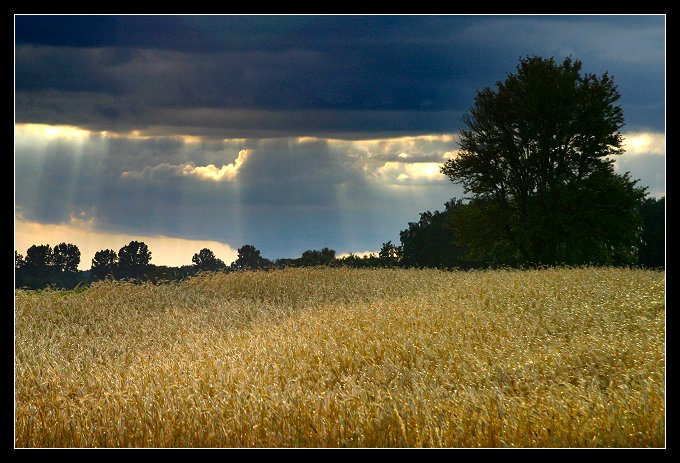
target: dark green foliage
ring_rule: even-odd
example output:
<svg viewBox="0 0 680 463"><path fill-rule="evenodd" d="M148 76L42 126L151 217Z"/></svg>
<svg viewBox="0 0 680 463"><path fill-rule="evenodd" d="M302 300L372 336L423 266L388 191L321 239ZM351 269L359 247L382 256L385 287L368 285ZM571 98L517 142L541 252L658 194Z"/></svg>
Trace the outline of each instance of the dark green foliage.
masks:
<svg viewBox="0 0 680 463"><path fill-rule="evenodd" d="M230 265L231 270L262 269L272 267L272 262L267 259L262 257L259 250L257 250L253 245L245 245L238 249L238 256L236 261L232 262L231 267Z"/></svg>
<svg viewBox="0 0 680 463"><path fill-rule="evenodd" d="M654 268L665 268L665 198L658 199L652 198L647 198L640 204L640 213L642 220L643 227L639 252L639 264L645 267Z"/></svg>
<svg viewBox="0 0 680 463"><path fill-rule="evenodd" d="M145 243L133 240L127 245L122 247L118 253L118 264L117 268L121 277L134 278L139 278L149 271L149 263L151 259L151 253Z"/></svg>
<svg viewBox="0 0 680 463"><path fill-rule="evenodd" d="M303 267L312 266L327 265L331 265L335 260L335 251L328 248L324 248L320 250L310 250L304 251L302 255L298 260L298 265Z"/></svg>
<svg viewBox="0 0 680 463"><path fill-rule="evenodd" d="M637 205L646 195L629 176L614 173L612 156L622 153L622 138L619 130L624 124L622 109L616 103L620 97L611 77L606 73L599 77L581 73L581 62L567 58L560 66L551 58L530 57L521 60L516 73L508 75L505 81L496 83L496 89L487 88L477 93L474 106L464 118L467 129L461 132L459 156L446 162L441 170L454 182L463 184L466 193L472 193L474 211L470 210L471 222L458 227L458 240L470 245L472 253L489 258L516 260L521 264L629 264L635 262L640 220Z"/></svg>
<svg viewBox="0 0 680 463"><path fill-rule="evenodd" d="M186 265L179 267L159 266L150 264L144 277L144 281L150 281L156 283L160 283L172 281L180 281L192 276L194 276L200 272L196 265Z"/></svg>
<svg viewBox="0 0 680 463"><path fill-rule="evenodd" d="M85 272L63 272L54 268L48 270L40 273L31 272L25 268L15 270L15 288L40 289L50 288L65 289L72 289L87 282L87 277Z"/></svg>
<svg viewBox="0 0 680 463"><path fill-rule="evenodd" d="M103 279L109 276L113 276L118 264L118 257L115 251L111 249L97 251L92 261L91 269L93 278L98 279Z"/></svg>
<svg viewBox="0 0 680 463"><path fill-rule="evenodd" d="M19 269L23 267L25 263L23 255L19 253L15 250L15 269Z"/></svg>
<svg viewBox="0 0 680 463"><path fill-rule="evenodd" d="M391 267L398 265L401 254L401 248L393 245L391 242L384 243L379 255L371 254L364 256L358 256L351 253L349 255L339 258L335 257L336 251L325 247L320 250L312 250L304 251L301 257L294 259L287 258L277 259L274 263L275 268L297 267L326 266L337 267L342 266L356 268L368 268Z"/></svg>
<svg viewBox="0 0 680 463"><path fill-rule="evenodd" d="M15 251L15 288L41 289L49 287L72 289L84 281L83 272L78 272L77 267L80 261L80 252L76 245L61 243L52 249L50 245L33 245L27 251L25 259L21 259L21 255Z"/></svg>
<svg viewBox="0 0 680 463"><path fill-rule="evenodd" d="M445 210L432 212L428 211L421 213L419 222L410 222L407 229L400 232L401 250L400 266L407 267L469 268L471 264L466 257L466 248L457 243L455 234L453 230L453 220L455 211L465 207L461 200L453 199L445 204Z"/></svg>
<svg viewBox="0 0 680 463"><path fill-rule="evenodd" d="M23 267L27 270L33 273L44 273L51 269L53 264L53 250L49 244L43 245L32 245L27 251Z"/></svg>
<svg viewBox="0 0 680 463"><path fill-rule="evenodd" d="M498 218L506 214L507 210L497 206L494 202L479 198L474 198L466 204L458 201L455 208L451 209L449 216L445 223L450 234L451 243L456 247L452 257L458 261L461 268L508 266L518 265L518 251L508 240L501 227L496 226Z"/></svg>
<svg viewBox="0 0 680 463"><path fill-rule="evenodd" d="M123 267L145 266L149 264L151 257L151 253L148 249L148 247L144 242L132 241L127 245L122 247L118 253L118 258L119 264Z"/></svg>
<svg viewBox="0 0 680 463"><path fill-rule="evenodd" d="M337 267L342 266L356 268L368 268L391 267L398 265L401 254L401 248L394 246L391 242L383 243L380 255L372 254L364 256L358 256L352 253L343 257L335 257L336 252L332 249L326 248L319 250L310 250L303 252L302 256L296 259L286 258L277 259L274 263L274 268L321 266L326 266Z"/></svg>
<svg viewBox="0 0 680 463"><path fill-rule="evenodd" d="M379 262L381 266L386 267L394 267L398 265L401 261L403 252L401 246L395 246L390 240L382 245L381 249L378 255Z"/></svg>
<svg viewBox="0 0 680 463"><path fill-rule="evenodd" d="M298 259L290 258L280 258L274 260L273 265L276 268L281 268L297 267L298 265Z"/></svg>
<svg viewBox="0 0 680 463"><path fill-rule="evenodd" d="M77 272L80 261L81 253L77 246L73 244L61 243L54 247L53 254L53 260L54 266L63 272L70 272L72 273Z"/></svg>
<svg viewBox="0 0 680 463"><path fill-rule="evenodd" d="M342 266L354 268L376 268L388 266L377 256L371 253L371 254L363 256L358 256L351 253L346 256L341 258L337 258L335 262L337 266Z"/></svg>
<svg viewBox="0 0 680 463"><path fill-rule="evenodd" d="M224 269L226 266L224 262L220 259L216 257L211 249L204 248L197 253L192 257L192 261L198 270L205 271L216 271Z"/></svg>

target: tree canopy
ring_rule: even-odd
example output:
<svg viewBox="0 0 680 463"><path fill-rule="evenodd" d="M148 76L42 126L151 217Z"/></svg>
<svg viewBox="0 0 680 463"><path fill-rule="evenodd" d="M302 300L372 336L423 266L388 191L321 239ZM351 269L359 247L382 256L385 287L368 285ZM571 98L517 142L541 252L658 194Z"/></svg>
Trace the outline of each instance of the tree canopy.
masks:
<svg viewBox="0 0 680 463"><path fill-rule="evenodd" d="M33 245L27 249L26 255L23 266L26 269L33 272L44 272L51 268L53 264L53 252L52 247L48 244L43 245Z"/></svg>
<svg viewBox="0 0 680 463"><path fill-rule="evenodd" d="M117 266L119 270L123 275L131 277L139 277L147 270L151 259L151 253L145 243L133 240L129 244L122 247L118 253L118 262Z"/></svg>
<svg viewBox="0 0 680 463"><path fill-rule="evenodd" d="M451 268L455 267L464 268L469 267L464 246L457 244L453 230L453 215L456 210L465 207L462 201L454 198L446 203L444 211L424 212L420 214L419 222L410 222L407 229L400 232L401 246L399 250L401 265L405 267L428 267Z"/></svg>
<svg viewBox="0 0 680 463"><path fill-rule="evenodd" d="M520 263L539 264L613 264L634 263L640 223L638 204L646 194L627 174L615 174L613 167L613 157L623 152L620 129L624 124L623 111L617 103L620 96L611 76L606 72L601 76L581 72L582 62L568 58L558 65L553 58L528 57L520 60L515 73L496 83L496 89L486 88L477 93L474 105L463 119L466 129L461 132L459 155L447 161L440 170L454 182L463 184L465 193L472 193L471 222L457 230L460 243L474 243L471 251L483 254L495 253Z"/></svg>
<svg viewBox="0 0 680 463"><path fill-rule="evenodd" d="M335 250L330 249L326 247L320 250L308 250L303 252L301 256L298 260L300 266L306 266L329 265L335 260Z"/></svg>
<svg viewBox="0 0 680 463"><path fill-rule="evenodd" d="M227 266L225 264L221 259L217 258L211 250L207 248L203 248L197 253L193 255L192 260L194 264L199 270L206 271L215 271L223 269Z"/></svg>
<svg viewBox="0 0 680 463"><path fill-rule="evenodd" d="M52 248L49 244L39 245L33 245L27 249L25 258L15 250L15 287L25 287L39 289L51 286L69 288L73 288L82 281L78 267L80 260L80 250L76 245L69 243L61 243Z"/></svg>
<svg viewBox="0 0 680 463"><path fill-rule="evenodd" d="M115 251L111 249L104 249L96 252L91 265L92 274L95 278L102 279L108 276L112 275L118 264L118 257Z"/></svg>
<svg viewBox="0 0 680 463"><path fill-rule="evenodd" d="M393 267L398 265L401 261L403 252L403 247L394 245L391 240L382 244L381 249L378 254L378 261L381 266L389 267Z"/></svg>
<svg viewBox="0 0 680 463"><path fill-rule="evenodd" d="M236 261L232 262L231 267L232 270L258 269L270 267L272 265L271 261L262 257L260 251L252 245L245 245L238 249L238 255Z"/></svg>
<svg viewBox="0 0 680 463"><path fill-rule="evenodd" d="M15 250L15 269L19 269L23 268L25 262L24 260L24 256L20 253Z"/></svg>
<svg viewBox="0 0 680 463"><path fill-rule="evenodd" d="M641 236L641 241L639 253L639 263L643 266L653 268L665 268L665 198L656 199L654 198L647 198L640 204L640 212L643 224Z"/></svg>
<svg viewBox="0 0 680 463"><path fill-rule="evenodd" d="M76 245L69 243L60 243L53 248L53 263L58 269L64 272L76 272L81 259L81 254L79 249Z"/></svg>

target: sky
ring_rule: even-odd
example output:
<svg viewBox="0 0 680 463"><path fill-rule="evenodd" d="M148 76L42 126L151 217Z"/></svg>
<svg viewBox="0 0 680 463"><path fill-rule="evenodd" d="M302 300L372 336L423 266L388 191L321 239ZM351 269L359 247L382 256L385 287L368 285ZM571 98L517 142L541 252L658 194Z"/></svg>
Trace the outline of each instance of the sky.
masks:
<svg viewBox="0 0 680 463"><path fill-rule="evenodd" d="M23 254L33 244L75 243L81 250L81 270L89 269L96 250L119 249L133 239L146 242L152 254L151 264L175 266L190 265L192 255L206 246L229 265L242 245L253 244L266 258L299 257L305 250L329 247L338 254L377 252L385 241L399 242L399 234L424 211L442 210L448 199L464 197L463 188L439 173L439 166L456 155L458 135L477 91L504 79L524 56L554 57L558 63L568 56L583 61L583 72L612 75L620 93L626 125L621 129L627 152L616 159L615 170L629 173L655 197L665 196L665 15L566 16L548 15L410 15L90 16L16 16L15 21L15 129L14 152L15 206L15 249Z"/></svg>

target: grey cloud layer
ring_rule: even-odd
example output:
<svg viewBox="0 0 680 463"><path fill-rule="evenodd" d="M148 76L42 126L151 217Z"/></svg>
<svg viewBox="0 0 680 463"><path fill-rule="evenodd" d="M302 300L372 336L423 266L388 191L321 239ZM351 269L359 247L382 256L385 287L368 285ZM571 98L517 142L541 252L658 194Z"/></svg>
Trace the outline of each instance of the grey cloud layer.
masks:
<svg viewBox="0 0 680 463"><path fill-rule="evenodd" d="M398 233L425 210L441 209L447 199L463 196L461 187L450 183L445 177L431 173L448 157L455 154L456 144L454 136L431 136L359 141L291 138L187 141L177 138L132 139L92 133L88 136L72 139L54 137L46 140L19 126L16 149L16 208L26 220L46 223L68 223L72 217L92 219L98 230L143 235L162 235L223 242L235 247L248 243L255 244L269 257L293 257L310 248L331 247L340 252L376 249L386 240L399 241ZM664 155L639 153L622 156L617 162L618 171L630 171L657 196L665 191ZM216 176L225 166L235 175Z"/></svg>
<svg viewBox="0 0 680 463"><path fill-rule="evenodd" d="M391 176L376 176L376 171L387 163L415 163L440 159L443 152L454 149L454 141L369 142L370 146L341 141L287 139L186 142L161 138L139 140L106 137L95 134L78 141L54 140L43 145L28 137L18 136L16 165L16 197L16 206L26 220L66 224L72 216L92 217L99 230L175 236L222 241L236 247L251 242L273 257L295 256L308 248L328 246L343 251L375 249L387 239L398 240L398 231L425 209L440 208L444 201L461 192L448 182L434 181L402 182ZM235 161L244 148L250 152L234 179L218 181L182 174L182 168L203 167L212 164L217 168ZM398 156L405 151L415 155L412 159Z"/></svg>
<svg viewBox="0 0 680 463"><path fill-rule="evenodd" d="M559 59L569 54L583 60L586 71L599 74L609 69L619 85L629 128L664 127L664 17L577 17L363 16L150 17L45 17L17 16L16 21L16 121L55 123L124 130L153 128L162 133L184 132L222 137L258 137L300 135L371 137L375 134L451 132L460 129L462 115L472 104L475 90L493 84L515 68L519 56L531 54L552 55Z"/></svg>

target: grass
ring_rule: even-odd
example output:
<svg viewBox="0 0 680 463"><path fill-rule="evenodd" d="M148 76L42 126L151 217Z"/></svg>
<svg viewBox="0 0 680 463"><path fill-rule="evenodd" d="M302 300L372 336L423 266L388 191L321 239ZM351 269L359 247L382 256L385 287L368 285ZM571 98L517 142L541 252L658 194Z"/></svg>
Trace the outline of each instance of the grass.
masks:
<svg viewBox="0 0 680 463"><path fill-rule="evenodd" d="M370 270L317 268L230 274L203 274L182 282L160 285L101 282L82 292L15 292L15 446L20 447L632 447L665 447L665 323L664 272L633 269L592 268L450 272L431 270Z"/></svg>

